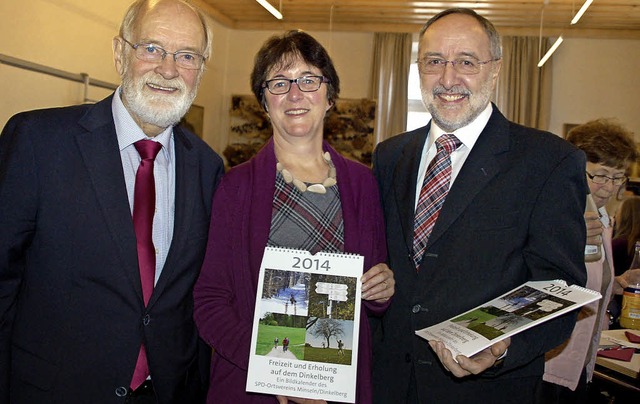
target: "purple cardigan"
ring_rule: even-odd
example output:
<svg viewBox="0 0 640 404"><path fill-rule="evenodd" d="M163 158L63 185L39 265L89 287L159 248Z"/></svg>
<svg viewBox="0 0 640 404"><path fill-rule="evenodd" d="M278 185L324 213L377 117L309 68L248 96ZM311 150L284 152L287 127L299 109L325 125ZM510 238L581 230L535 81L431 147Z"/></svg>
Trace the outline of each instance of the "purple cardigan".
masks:
<svg viewBox="0 0 640 404"><path fill-rule="evenodd" d="M194 317L201 336L215 351L211 367L211 382L207 403L273 403L277 400L272 396L245 392L246 379L256 292L260 265L269 234L272 214L272 201L275 189L276 163L273 142L271 139L251 160L230 170L222 179L213 200L212 217L207 250L200 276L194 288ZM324 149L329 151L336 167L344 224L345 252L363 254L365 271L379 262L386 262L386 247L384 225L377 185L371 171L364 165L345 159L325 142ZM363 301L363 313L360 322L357 393L357 403L372 403L371 368L371 337L367 315L381 316L389 305Z"/></svg>

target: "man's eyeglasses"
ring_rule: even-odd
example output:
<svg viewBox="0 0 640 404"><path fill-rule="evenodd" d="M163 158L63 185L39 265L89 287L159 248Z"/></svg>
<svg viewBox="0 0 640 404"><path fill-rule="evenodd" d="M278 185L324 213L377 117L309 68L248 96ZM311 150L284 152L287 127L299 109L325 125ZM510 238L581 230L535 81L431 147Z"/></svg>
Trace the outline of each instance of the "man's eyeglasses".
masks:
<svg viewBox="0 0 640 404"><path fill-rule="evenodd" d="M451 65L455 71L461 74L469 75L478 74L480 71L482 66L489 63L500 60L500 58L493 59L485 61L478 61L477 59L469 57L465 58L460 58L453 60L446 60L441 58L427 57L417 61L419 71L424 74L439 74L443 72L447 64L451 64Z"/></svg>
<svg viewBox="0 0 640 404"><path fill-rule="evenodd" d="M274 95L281 95L289 92L293 83L297 84L301 92L314 92L318 90L322 83L327 83L331 82L325 77L312 75L314 76L304 76L294 79L278 78L265 81L265 82L262 88L267 88L270 93Z"/></svg>
<svg viewBox="0 0 640 404"><path fill-rule="evenodd" d="M616 187L623 184L628 181L628 176L614 177L610 177L603 175L593 175L587 172L586 173L588 177L593 183L601 185L607 184L610 180Z"/></svg>
<svg viewBox="0 0 640 404"><path fill-rule="evenodd" d="M168 54L173 56L173 58L177 66L186 69L193 70L197 70L201 68L205 59L203 55L188 51L169 52L157 45L143 43L133 44L122 37L124 41L134 49L136 57L140 60L150 62L161 63Z"/></svg>

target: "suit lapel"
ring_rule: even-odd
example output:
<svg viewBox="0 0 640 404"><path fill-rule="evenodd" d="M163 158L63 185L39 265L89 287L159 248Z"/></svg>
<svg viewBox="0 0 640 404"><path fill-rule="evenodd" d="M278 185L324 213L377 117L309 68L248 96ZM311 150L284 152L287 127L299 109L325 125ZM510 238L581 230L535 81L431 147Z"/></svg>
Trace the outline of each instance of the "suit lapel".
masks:
<svg viewBox="0 0 640 404"><path fill-rule="evenodd" d="M194 195L198 195L197 188L199 184L198 179L198 159L191 144L180 128L176 126L173 130L174 135L175 155L175 200L174 227L171 245L161 274L148 305L150 307L154 304L172 277L178 265L175 264L176 260L180 260L180 254L189 234L189 226L192 222Z"/></svg>
<svg viewBox="0 0 640 404"><path fill-rule="evenodd" d="M428 246L437 241L464 211L477 195L498 173L500 168L499 155L509 150L509 123L494 105L492 115L471 151L448 194L435 225L429 238Z"/></svg>
<svg viewBox="0 0 640 404"><path fill-rule="evenodd" d="M417 136L412 136L409 142L404 145L401 156L395 168L394 177L395 195L401 221L402 230L409 253L413 252L413 244L415 205L416 190L419 166L420 166L421 154L430 129L430 125L415 130Z"/></svg>
<svg viewBox="0 0 640 404"><path fill-rule="evenodd" d="M136 242L131 213L129 205L121 159L111 108L112 97L108 97L91 107L78 123L88 131L76 135L76 140L98 202L100 211L117 248L116 253L120 256L122 263L121 267L142 299L137 257Z"/></svg>

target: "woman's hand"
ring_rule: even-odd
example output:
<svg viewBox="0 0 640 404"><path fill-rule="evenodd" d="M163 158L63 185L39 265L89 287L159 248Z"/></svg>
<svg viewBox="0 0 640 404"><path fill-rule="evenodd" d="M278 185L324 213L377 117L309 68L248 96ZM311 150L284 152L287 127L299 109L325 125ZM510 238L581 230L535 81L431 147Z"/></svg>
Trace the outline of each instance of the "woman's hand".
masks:
<svg viewBox="0 0 640 404"><path fill-rule="evenodd" d="M640 269L629 269L622 274L615 277L615 281L613 287L613 293L619 295L623 294L624 289L630 285L634 285L635 284L640 283Z"/></svg>
<svg viewBox="0 0 640 404"><path fill-rule="evenodd" d="M603 225L597 212L590 212L585 212L584 217L585 222L587 231L586 245L602 245L602 241Z"/></svg>
<svg viewBox="0 0 640 404"><path fill-rule="evenodd" d="M362 277L362 298L365 300L373 301L381 303L388 301L395 292L395 282L393 273L387 265L383 263L379 263L368 270Z"/></svg>

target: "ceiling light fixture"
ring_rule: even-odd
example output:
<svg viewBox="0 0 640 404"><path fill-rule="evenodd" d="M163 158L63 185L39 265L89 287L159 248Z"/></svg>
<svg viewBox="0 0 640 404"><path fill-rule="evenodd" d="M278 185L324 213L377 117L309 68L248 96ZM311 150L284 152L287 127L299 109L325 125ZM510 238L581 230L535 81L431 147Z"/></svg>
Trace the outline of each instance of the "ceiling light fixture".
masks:
<svg viewBox="0 0 640 404"><path fill-rule="evenodd" d="M561 36L560 36L551 47L543 57L542 57L537 66L542 67L555 51L563 41L563 37Z"/></svg>
<svg viewBox="0 0 640 404"><path fill-rule="evenodd" d="M276 18L279 20L283 20L283 15L267 1L265 0L255 0L263 7Z"/></svg>
<svg viewBox="0 0 640 404"><path fill-rule="evenodd" d="M584 4L582 6L571 21L571 25L573 25L577 23L586 11L593 1L594 0L585 0Z"/></svg>

